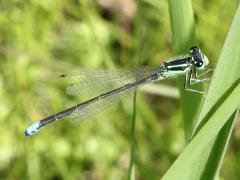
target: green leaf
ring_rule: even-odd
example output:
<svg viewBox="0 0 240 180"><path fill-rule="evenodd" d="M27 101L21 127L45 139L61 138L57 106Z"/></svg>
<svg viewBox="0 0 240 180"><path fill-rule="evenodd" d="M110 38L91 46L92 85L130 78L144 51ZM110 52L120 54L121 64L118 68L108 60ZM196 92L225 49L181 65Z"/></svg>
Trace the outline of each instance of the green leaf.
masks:
<svg viewBox="0 0 240 180"><path fill-rule="evenodd" d="M206 169L201 165L204 160L202 157L209 153L209 146L212 146L212 143L215 141L216 137L233 113L238 107L240 103L240 98L239 94L240 90L240 81L239 79L232 89L226 96L220 105L214 110L210 116L209 120L201 129L197 134L187 146L178 158L164 176L163 179L201 179L201 175L202 169Z"/></svg>
<svg viewBox="0 0 240 180"><path fill-rule="evenodd" d="M240 63L240 10L240 6L239 6L230 29L223 48L214 74L213 79L209 88L208 94L206 100L203 105L202 109L197 122L197 126L202 123L203 118L208 112L210 107L212 107L217 101L237 79L239 79L240 75L240 69L239 71Z"/></svg>
<svg viewBox="0 0 240 180"><path fill-rule="evenodd" d="M239 5L232 24L220 56L209 90L208 94L198 117L195 135L192 140L187 146L182 153L164 176L164 179L213 179L217 176L231 133L235 117L236 111L240 104L240 98L239 94L240 90L240 73L239 69L240 65L240 11L240 7Z"/></svg>
<svg viewBox="0 0 240 180"><path fill-rule="evenodd" d="M182 54L182 53L186 54L191 46L196 45L195 41L194 22L192 4L190 0L169 0L169 8L172 28L173 40L174 48L177 54ZM185 78L181 77L177 80L180 88L181 106L183 110L184 128L186 141L189 141L193 133L196 116L200 106L201 98L202 98L200 94L194 93L189 92L184 89L183 85ZM203 89L203 87L200 83L196 88Z"/></svg>

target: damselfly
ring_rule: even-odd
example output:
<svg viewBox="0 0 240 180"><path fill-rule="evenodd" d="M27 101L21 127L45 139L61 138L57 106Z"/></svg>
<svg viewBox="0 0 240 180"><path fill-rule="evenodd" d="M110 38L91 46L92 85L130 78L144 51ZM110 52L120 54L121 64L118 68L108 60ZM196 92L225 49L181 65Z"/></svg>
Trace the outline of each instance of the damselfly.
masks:
<svg viewBox="0 0 240 180"><path fill-rule="evenodd" d="M66 117L72 116L76 119L80 119L86 118L95 113L101 111L105 108L110 106L124 96L138 87L152 81L161 80L176 76L181 74L185 74L185 79L184 88L188 91L200 93L204 94L204 92L191 88L191 84L202 82L209 79L207 78L200 78L209 71L206 71L200 75L197 74L197 70L204 70L209 62L207 57L201 52L199 47L191 47L188 55L172 59L167 61L158 67L156 68L150 68L146 67L129 71L85 71L62 75L59 77L66 78L70 77L74 82L67 87L67 93L73 95L93 95L100 94L100 95L55 114L39 121L29 126L25 131L25 136L31 136L44 126Z"/></svg>

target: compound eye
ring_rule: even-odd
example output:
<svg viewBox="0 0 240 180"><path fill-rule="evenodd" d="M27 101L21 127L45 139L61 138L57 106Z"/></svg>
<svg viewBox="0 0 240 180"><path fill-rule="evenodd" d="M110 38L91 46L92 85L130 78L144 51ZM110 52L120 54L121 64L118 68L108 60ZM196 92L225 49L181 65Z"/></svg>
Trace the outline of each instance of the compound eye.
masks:
<svg viewBox="0 0 240 180"><path fill-rule="evenodd" d="M199 48L197 47L193 47L190 49L190 53L193 55L197 55L199 52Z"/></svg>
<svg viewBox="0 0 240 180"><path fill-rule="evenodd" d="M194 61L195 66L197 67L201 67L203 65L203 61Z"/></svg>

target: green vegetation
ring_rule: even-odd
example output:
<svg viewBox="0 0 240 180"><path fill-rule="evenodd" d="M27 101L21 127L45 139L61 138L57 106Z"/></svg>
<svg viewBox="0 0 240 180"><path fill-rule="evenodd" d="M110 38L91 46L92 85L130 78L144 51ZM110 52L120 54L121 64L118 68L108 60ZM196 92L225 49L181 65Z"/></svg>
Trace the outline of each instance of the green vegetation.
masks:
<svg viewBox="0 0 240 180"><path fill-rule="evenodd" d="M131 177L138 179L158 179L162 177L166 179L211 179L217 176L223 179L239 179L240 175L240 131L237 108L240 101L239 73L240 61L240 11L237 0L231 2L224 0L177 1L171 0L167 1L149 0L131 1L86 0L80 1L24 1L2 0L0 4L0 131L0 179L128 179L129 171L131 145L134 150L133 162L135 171L131 171ZM133 98L125 98L124 102L80 124L75 124L67 120L56 123L42 130L34 136L27 138L23 135L25 128L33 122L87 99L89 97L73 97L66 94L65 85L57 76L62 73L74 71L83 68L100 69L135 68L141 58L140 65L158 66L166 59L186 52L189 46L198 44L210 60L210 67L216 67L206 100L202 101L201 95L185 93L180 87L180 99L170 95L171 91L167 91L159 95L138 91L135 110L133 114ZM182 85L180 77L178 83L174 80L160 82L172 89ZM144 41L140 59L139 52L142 37ZM133 119L137 121L135 125Z"/></svg>

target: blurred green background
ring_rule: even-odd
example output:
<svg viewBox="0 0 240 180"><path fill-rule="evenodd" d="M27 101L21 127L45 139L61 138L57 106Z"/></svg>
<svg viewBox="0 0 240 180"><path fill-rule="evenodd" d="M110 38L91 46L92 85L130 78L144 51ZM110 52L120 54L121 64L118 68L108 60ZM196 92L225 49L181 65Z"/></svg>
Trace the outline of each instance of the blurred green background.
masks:
<svg viewBox="0 0 240 180"><path fill-rule="evenodd" d="M0 130L0 179L127 179L129 166L131 142L130 137L130 122L132 115L132 98L128 98L112 108L78 125L66 121L58 122L40 131L37 135L27 138L23 134L26 127L33 122L85 100L84 98L68 96L65 92L65 85L57 76L62 73L79 70L83 68L100 69L131 68L141 65L157 66L166 59L174 56L171 35L171 26L167 1L147 0L79 0L63 1L65 0L49 1L45 0L39 1L1 0L0 5ZM177 87L175 80L160 82L165 86L158 86L159 94L151 94L149 88L139 92L137 97L136 148L136 179L159 179L170 166L185 146L181 108L178 96L175 92ZM198 44L210 60L210 67L214 67L216 63L237 6L238 1L218 0L193 0L196 35ZM220 174L221 179L238 179L240 175L240 124L236 124ZM140 42L144 33L144 44L141 63L138 65Z"/></svg>

